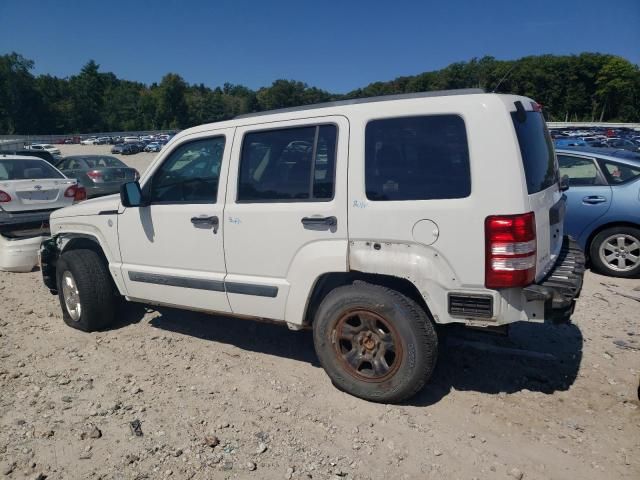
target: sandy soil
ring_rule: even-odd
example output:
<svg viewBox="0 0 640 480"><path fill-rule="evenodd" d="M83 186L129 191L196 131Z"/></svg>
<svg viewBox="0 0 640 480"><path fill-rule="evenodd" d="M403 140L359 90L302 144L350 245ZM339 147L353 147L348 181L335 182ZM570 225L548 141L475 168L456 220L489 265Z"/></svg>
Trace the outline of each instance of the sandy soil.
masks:
<svg viewBox="0 0 640 480"><path fill-rule="evenodd" d="M640 281L611 279L589 273L572 324L560 326L529 324L514 325L509 338L471 332L442 331L439 363L431 383L417 396L401 406L370 404L335 390L316 360L310 332L292 332L280 326L132 304L122 310L118 324L106 332L86 334L64 326L58 302L43 286L39 272L16 274L0 272L0 475L10 479L147 479L166 478L189 479L397 479L431 478L474 479L640 479L640 411L637 392L640 369ZM124 156L124 160L142 171L154 154ZM64 151L107 151L109 147L65 147ZM140 420L142 437L134 434L129 423Z"/></svg>

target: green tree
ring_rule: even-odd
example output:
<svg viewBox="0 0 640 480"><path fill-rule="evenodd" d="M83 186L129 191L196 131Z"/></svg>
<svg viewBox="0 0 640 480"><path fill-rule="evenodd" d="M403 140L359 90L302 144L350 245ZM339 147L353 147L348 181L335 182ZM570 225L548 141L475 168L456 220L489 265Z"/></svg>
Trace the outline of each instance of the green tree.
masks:
<svg viewBox="0 0 640 480"><path fill-rule="evenodd" d="M157 123L160 127L165 129L170 128L174 129L179 128L184 128L188 126L189 113L186 98L187 85L180 75L170 73L164 76L158 87L154 92L157 97Z"/></svg>

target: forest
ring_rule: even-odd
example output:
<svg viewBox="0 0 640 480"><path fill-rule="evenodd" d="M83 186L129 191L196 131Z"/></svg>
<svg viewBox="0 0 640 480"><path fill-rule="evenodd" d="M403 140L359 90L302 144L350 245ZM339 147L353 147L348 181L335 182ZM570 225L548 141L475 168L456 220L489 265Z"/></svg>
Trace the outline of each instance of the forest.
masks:
<svg viewBox="0 0 640 480"><path fill-rule="evenodd" d="M443 69L373 83L345 94L335 94L299 81L283 79L276 80L269 86L253 90L244 86L227 83L214 88L202 84L189 84L177 73L168 73L158 82L150 85L118 78L114 73L100 71L100 66L93 60L88 61L77 75L61 78L46 74L33 75L34 62L15 52L0 56L0 134L64 134L171 129L180 129L199 124L229 119L239 114L344 99L413 92L478 87L490 91L521 94L535 99L543 106L547 121L611 121L640 122L640 71L638 66L618 56L598 53L559 56L555 55L528 56L515 60L501 60L488 56L450 64Z"/></svg>

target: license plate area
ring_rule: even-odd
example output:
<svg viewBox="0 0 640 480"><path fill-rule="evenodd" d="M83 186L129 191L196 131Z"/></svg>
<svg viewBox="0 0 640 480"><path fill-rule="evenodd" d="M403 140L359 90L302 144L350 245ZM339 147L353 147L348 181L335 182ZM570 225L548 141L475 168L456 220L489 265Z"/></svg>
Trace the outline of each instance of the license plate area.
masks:
<svg viewBox="0 0 640 480"><path fill-rule="evenodd" d="M58 190L46 190L44 191L34 191L20 192L19 196L24 200L35 201L46 201L55 199Z"/></svg>

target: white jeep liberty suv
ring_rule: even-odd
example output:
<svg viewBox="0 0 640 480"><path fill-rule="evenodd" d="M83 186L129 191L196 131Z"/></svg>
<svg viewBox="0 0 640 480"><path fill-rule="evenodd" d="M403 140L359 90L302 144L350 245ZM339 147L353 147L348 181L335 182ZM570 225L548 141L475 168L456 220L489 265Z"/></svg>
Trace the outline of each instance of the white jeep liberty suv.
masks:
<svg viewBox="0 0 640 480"><path fill-rule="evenodd" d="M430 377L437 357L436 324L460 323L475 326L499 326L519 321L568 320L582 285L585 258L573 241L563 236L564 200L553 149L539 105L525 97L468 90L423 93L353 100L246 115L227 121L190 128L175 136L138 182L123 185L121 194L87 201L51 214L52 238L41 245L41 263L45 285L59 296L66 324L86 332L103 329L115 321L118 296L137 302L279 321L294 329L312 327L317 357L336 386L356 396L379 402L398 402L418 392Z"/></svg>

